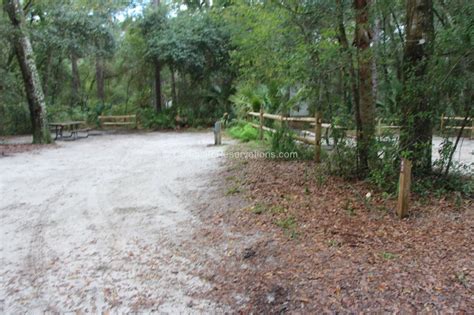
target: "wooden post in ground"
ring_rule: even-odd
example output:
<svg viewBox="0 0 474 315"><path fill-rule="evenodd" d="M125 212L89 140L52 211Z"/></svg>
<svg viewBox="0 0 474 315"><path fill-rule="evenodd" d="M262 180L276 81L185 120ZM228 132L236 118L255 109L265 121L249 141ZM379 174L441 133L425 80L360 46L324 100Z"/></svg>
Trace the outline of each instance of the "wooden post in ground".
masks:
<svg viewBox="0 0 474 315"><path fill-rule="evenodd" d="M443 132L444 130L444 112L441 117L440 127L440 131Z"/></svg>
<svg viewBox="0 0 474 315"><path fill-rule="evenodd" d="M264 134L263 126L264 124L264 109L262 104L260 107L260 117L259 115L260 120L259 139L262 140L263 140Z"/></svg>
<svg viewBox="0 0 474 315"><path fill-rule="evenodd" d="M377 128L377 136L379 136L379 138L382 134L382 119L380 118L378 119Z"/></svg>
<svg viewBox="0 0 474 315"><path fill-rule="evenodd" d="M474 139L474 117L471 117L471 130L470 139Z"/></svg>
<svg viewBox="0 0 474 315"><path fill-rule="evenodd" d="M397 208L397 214L400 219L408 215L409 200L411 183L411 176L412 162L408 160L403 158L401 162L400 176L399 183L399 192Z"/></svg>
<svg viewBox="0 0 474 315"><path fill-rule="evenodd" d="M317 111L315 115L315 162L320 164L321 160L321 144L322 124L322 116L321 112Z"/></svg>
<svg viewBox="0 0 474 315"><path fill-rule="evenodd" d="M215 123L214 130L215 145L221 145L221 123L222 122L218 121Z"/></svg>

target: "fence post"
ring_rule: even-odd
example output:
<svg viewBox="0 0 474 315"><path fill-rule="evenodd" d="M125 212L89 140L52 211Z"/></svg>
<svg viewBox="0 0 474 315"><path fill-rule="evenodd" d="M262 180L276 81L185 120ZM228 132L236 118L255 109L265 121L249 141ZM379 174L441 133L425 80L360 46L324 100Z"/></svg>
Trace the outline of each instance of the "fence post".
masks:
<svg viewBox="0 0 474 315"><path fill-rule="evenodd" d="M440 129L441 132L445 131L443 130L444 128L444 112L441 116Z"/></svg>
<svg viewBox="0 0 474 315"><path fill-rule="evenodd" d="M401 164L399 184L399 192L397 208L397 214L399 218L402 218L408 215L408 207L410 192L411 181L411 177L412 161L402 158Z"/></svg>
<svg viewBox="0 0 474 315"><path fill-rule="evenodd" d="M471 117L471 132L470 139L474 139L474 117Z"/></svg>
<svg viewBox="0 0 474 315"><path fill-rule="evenodd" d="M215 124L214 129L214 133L215 145L221 145L221 122L219 121L218 120Z"/></svg>
<svg viewBox="0 0 474 315"><path fill-rule="evenodd" d="M260 107L260 115L259 138L261 140L263 140L264 134L263 126L264 124L264 109L262 104Z"/></svg>
<svg viewBox="0 0 474 315"><path fill-rule="evenodd" d="M322 117L321 112L317 111L315 114L315 162L320 164L321 160L321 144L322 124Z"/></svg>
<svg viewBox="0 0 474 315"><path fill-rule="evenodd" d="M382 119L380 118L378 119L377 128L377 136L381 136L382 134Z"/></svg>

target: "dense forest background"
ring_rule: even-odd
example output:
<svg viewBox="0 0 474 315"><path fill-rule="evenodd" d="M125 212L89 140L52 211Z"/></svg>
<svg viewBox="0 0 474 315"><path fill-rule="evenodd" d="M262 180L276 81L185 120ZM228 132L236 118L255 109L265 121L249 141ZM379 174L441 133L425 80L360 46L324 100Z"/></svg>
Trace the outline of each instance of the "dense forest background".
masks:
<svg viewBox="0 0 474 315"><path fill-rule="evenodd" d="M138 114L141 125L146 128L172 128L179 124L205 128L225 113L242 118L248 110L257 110L262 106L269 112L285 114L302 103L308 104L312 116L316 110L322 112L323 120L358 130L357 171L365 174L379 162L381 149L374 136L376 121L403 126L396 156L406 156L415 160L415 172L429 172L431 168L431 137L438 129L441 115L468 116L472 114L473 94L473 70L474 2L466 0L317 0L255 1L251 0L177 1L49 0L20 2L33 49L44 95L48 120L86 120L94 125L101 114ZM15 36L9 16L4 12L0 16L0 135L31 133L31 121L22 77L13 42Z"/></svg>

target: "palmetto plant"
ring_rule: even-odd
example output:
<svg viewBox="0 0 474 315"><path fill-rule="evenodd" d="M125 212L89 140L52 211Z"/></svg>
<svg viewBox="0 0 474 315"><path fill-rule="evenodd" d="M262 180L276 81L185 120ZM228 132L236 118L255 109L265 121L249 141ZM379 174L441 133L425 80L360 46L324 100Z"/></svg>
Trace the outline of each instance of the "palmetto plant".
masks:
<svg viewBox="0 0 474 315"><path fill-rule="evenodd" d="M269 92L268 88L264 85L253 86L251 85L242 85L237 88L237 92L233 95L231 95L229 99L234 105L237 116L242 118L246 116L247 112L252 111L259 111L261 106L265 107L269 107L271 103L269 96Z"/></svg>

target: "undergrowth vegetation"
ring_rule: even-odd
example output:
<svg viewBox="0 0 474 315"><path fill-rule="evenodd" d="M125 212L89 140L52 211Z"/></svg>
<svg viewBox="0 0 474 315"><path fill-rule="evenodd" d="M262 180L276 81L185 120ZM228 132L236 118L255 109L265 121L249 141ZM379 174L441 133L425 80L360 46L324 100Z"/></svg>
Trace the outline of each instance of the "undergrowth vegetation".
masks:
<svg viewBox="0 0 474 315"><path fill-rule="evenodd" d="M294 133L288 128L283 127L276 130L276 133L266 132L264 134L264 138L261 142L265 145L266 156L270 158L286 160L311 160L314 156L314 148L297 142L294 137ZM258 141L259 130L250 124L244 121L240 121L232 123L227 133L232 137L240 140L244 142Z"/></svg>
<svg viewBox="0 0 474 315"><path fill-rule="evenodd" d="M373 185L374 189L388 195L393 195L397 193L398 186L400 161L397 141L394 136L387 136L381 137L374 143L371 162L370 172L365 178L361 178L358 172L357 157L357 148L355 143L343 135L339 135L338 143L321 151L322 164L316 167L319 178L318 183L328 176L337 176L349 181L356 181L362 179ZM277 129L275 133L265 132L263 141L258 140L259 130L244 120L232 123L227 133L232 137L246 143L249 149L267 152L266 157L284 160L312 160L314 156L314 146L305 145L294 138L295 134L291 129L283 127ZM442 159L447 159L446 155L441 154L440 159L435 162L435 168L431 177L414 177L412 191L421 197L433 194L440 196L452 193L459 193L462 197L474 198L474 181L472 177L472 171L474 164L453 163L451 171L448 175L443 174L440 166L447 163ZM259 143L259 147L252 144ZM287 153L296 153L291 155Z"/></svg>
<svg viewBox="0 0 474 315"><path fill-rule="evenodd" d="M293 132L289 129L284 127L276 130L276 132L272 134L270 152L274 153L274 155L282 158L283 159L292 159L309 160L314 158L314 148L297 142L295 141Z"/></svg>
<svg viewBox="0 0 474 315"><path fill-rule="evenodd" d="M252 141L253 140L257 140L258 136L258 130L248 123L247 123L243 121L239 121L236 123L231 125L231 126L228 131L229 135L244 142Z"/></svg>

